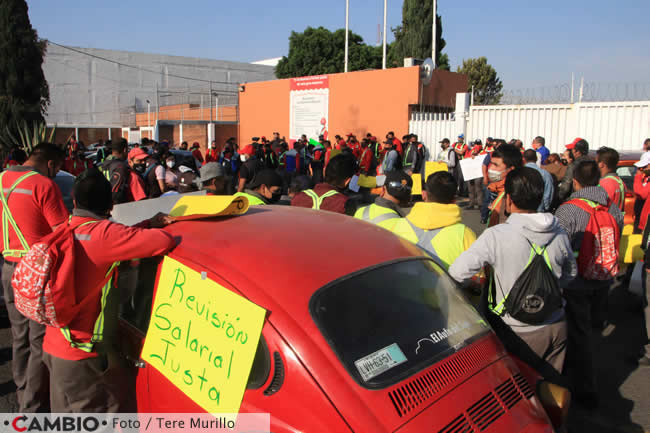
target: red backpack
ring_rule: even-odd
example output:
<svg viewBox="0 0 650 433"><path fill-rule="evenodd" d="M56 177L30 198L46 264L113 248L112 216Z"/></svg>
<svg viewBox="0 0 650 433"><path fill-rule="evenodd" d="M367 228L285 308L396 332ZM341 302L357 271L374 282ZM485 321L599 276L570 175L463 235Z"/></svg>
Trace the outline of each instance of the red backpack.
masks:
<svg viewBox="0 0 650 433"><path fill-rule="evenodd" d="M574 199L567 202L576 206L590 214L589 221L585 230L577 261L579 275L585 279L594 280L608 280L613 278L619 273L618 250L620 235L619 227L615 219L609 212L607 207L589 200L579 199Z"/></svg>
<svg viewBox="0 0 650 433"><path fill-rule="evenodd" d="M74 291L74 270L75 266L74 247L74 230L83 225L91 224L98 221L90 221L73 225L69 224L63 224L32 246L16 267L12 279L12 284L14 291L15 306L24 316L39 323L58 328L64 328L77 314L80 307Z"/></svg>

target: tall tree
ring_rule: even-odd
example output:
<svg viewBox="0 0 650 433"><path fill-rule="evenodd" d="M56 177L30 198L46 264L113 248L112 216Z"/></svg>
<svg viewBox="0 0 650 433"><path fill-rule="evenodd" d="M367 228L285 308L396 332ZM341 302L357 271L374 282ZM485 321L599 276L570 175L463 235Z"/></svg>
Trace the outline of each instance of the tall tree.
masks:
<svg viewBox="0 0 650 433"><path fill-rule="evenodd" d="M0 0L0 128L4 129L6 125L15 131L23 121L31 122L35 121L42 122L49 102L49 88L42 69L43 58L46 50L46 43L38 38L36 31L32 28L28 15L28 7L25 0Z"/></svg>
<svg viewBox="0 0 650 433"><path fill-rule="evenodd" d="M393 29L395 40L388 57L388 62L391 67L403 67L403 59L407 57L414 57L420 59L425 59L431 57L432 53L433 9L432 0L404 0L402 14L402 25ZM450 70L448 55L440 53L446 47L446 42L442 37L442 23L440 15L437 15L436 68L446 70Z"/></svg>
<svg viewBox="0 0 650 433"><path fill-rule="evenodd" d="M344 68L345 30L340 29L333 32L323 27L316 28L308 27L303 33L292 32L289 41L289 51L288 56L283 57L276 67L276 77L285 78L343 72ZM380 69L382 64L382 52L381 47L374 47L365 44L361 36L350 31L349 40L348 70L352 71L368 69Z"/></svg>
<svg viewBox="0 0 650 433"><path fill-rule="evenodd" d="M497 74L496 70L488 63L486 57L480 57L476 59L469 59L463 60L463 64L457 68L457 72L467 75L469 79L468 91L472 91L472 85L474 88L474 99L476 104L481 105L485 105L498 104L502 96L503 85Z"/></svg>

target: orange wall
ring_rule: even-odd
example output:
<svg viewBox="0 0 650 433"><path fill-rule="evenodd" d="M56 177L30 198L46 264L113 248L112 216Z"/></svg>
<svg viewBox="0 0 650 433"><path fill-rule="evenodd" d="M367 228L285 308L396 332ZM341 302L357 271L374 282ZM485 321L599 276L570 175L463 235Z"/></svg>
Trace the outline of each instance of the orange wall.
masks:
<svg viewBox="0 0 650 433"><path fill-rule="evenodd" d="M329 133L331 138L338 134L343 136L351 132L360 137L369 132L382 139L389 130L393 130L398 138L408 133L409 113L409 106L419 104L419 67L352 72L345 74L329 74L330 99L329 104ZM240 143L246 143L254 136L271 136L274 130L289 139L290 106L290 79L245 84L245 91L240 93ZM426 86L423 91L423 101L427 104L455 107L455 93L467 91L467 77L453 73L442 73L437 71L430 85ZM453 94L453 100L448 96Z"/></svg>

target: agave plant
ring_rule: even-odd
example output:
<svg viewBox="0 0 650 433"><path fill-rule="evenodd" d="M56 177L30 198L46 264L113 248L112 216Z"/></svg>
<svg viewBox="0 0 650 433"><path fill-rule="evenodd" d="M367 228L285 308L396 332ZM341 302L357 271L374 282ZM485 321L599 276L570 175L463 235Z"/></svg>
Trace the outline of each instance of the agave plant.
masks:
<svg viewBox="0 0 650 433"><path fill-rule="evenodd" d="M45 142L53 142L56 132L56 125L49 132L45 122L40 122L34 121L30 126L25 120L20 123L18 121L13 129L6 125L4 132L0 137L2 147L6 150L12 149L17 147L23 149L28 155L31 151L36 145Z"/></svg>

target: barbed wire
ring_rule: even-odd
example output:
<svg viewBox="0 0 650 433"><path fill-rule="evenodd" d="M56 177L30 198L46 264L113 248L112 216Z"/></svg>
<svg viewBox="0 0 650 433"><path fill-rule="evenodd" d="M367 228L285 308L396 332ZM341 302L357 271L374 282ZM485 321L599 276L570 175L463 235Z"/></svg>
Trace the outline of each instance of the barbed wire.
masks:
<svg viewBox="0 0 650 433"><path fill-rule="evenodd" d="M523 104L566 104L574 102L614 102L650 100L650 82L618 83L585 82L582 86L582 98L581 94L581 83L577 80L572 89L571 83L563 83L555 85L521 89L509 89L504 91L500 103L508 105Z"/></svg>

